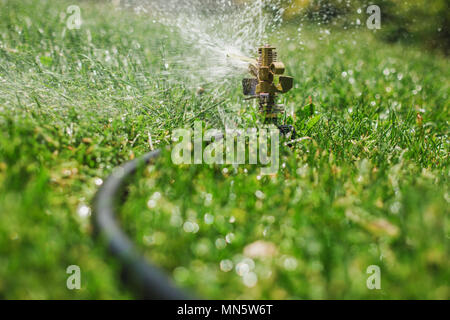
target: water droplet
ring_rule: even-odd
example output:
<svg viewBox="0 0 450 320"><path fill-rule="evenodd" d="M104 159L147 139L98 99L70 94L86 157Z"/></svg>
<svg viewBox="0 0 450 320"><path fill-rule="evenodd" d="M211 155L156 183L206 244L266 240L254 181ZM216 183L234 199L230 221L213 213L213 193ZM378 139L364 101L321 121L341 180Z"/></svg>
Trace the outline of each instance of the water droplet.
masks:
<svg viewBox="0 0 450 320"><path fill-rule="evenodd" d="M239 262L236 266L236 272L239 276L243 276L249 272L250 270L249 265L244 262Z"/></svg>
<svg viewBox="0 0 450 320"><path fill-rule="evenodd" d="M397 201L393 203L390 207L390 211L394 214L400 213L399 212L401 208L401 203Z"/></svg>
<svg viewBox="0 0 450 320"><path fill-rule="evenodd" d="M228 272L232 270L233 268L233 262L231 260L225 259L220 262L220 269L224 272Z"/></svg>
<svg viewBox="0 0 450 320"><path fill-rule="evenodd" d="M86 205L83 204L79 206L77 210L78 215L82 218L86 218L90 216L91 214L91 209Z"/></svg>
<svg viewBox="0 0 450 320"><path fill-rule="evenodd" d="M208 213L207 212L204 216L204 220L205 224L208 224L209 225L213 223L214 221L214 216Z"/></svg>
<svg viewBox="0 0 450 320"><path fill-rule="evenodd" d="M255 192L255 196L259 199L264 199L265 197L265 195L262 191L258 190Z"/></svg>
<svg viewBox="0 0 450 320"><path fill-rule="evenodd" d="M244 274L243 278L243 282L245 286L249 287L253 287L257 284L258 278L257 280L257 275L253 272L249 272L245 274Z"/></svg>
<svg viewBox="0 0 450 320"><path fill-rule="evenodd" d="M95 185L99 186L103 184L103 180L102 179L97 177L97 178L94 179L94 181Z"/></svg>
<svg viewBox="0 0 450 320"><path fill-rule="evenodd" d="M147 202L148 209L149 208L151 209L156 207L157 203L155 200L151 199Z"/></svg>
<svg viewBox="0 0 450 320"><path fill-rule="evenodd" d="M235 235L232 233L228 233L225 238L227 243L231 243L235 238Z"/></svg>
<svg viewBox="0 0 450 320"><path fill-rule="evenodd" d="M194 222L186 221L183 225L183 230L188 233L196 233L199 229L199 225Z"/></svg>
<svg viewBox="0 0 450 320"><path fill-rule="evenodd" d="M217 249L221 249L225 248L227 244L225 240L222 238L218 238L217 240L216 238L215 245Z"/></svg>
<svg viewBox="0 0 450 320"><path fill-rule="evenodd" d="M144 235L143 237L143 241L145 245L150 245L154 244L154 237L151 235Z"/></svg>
<svg viewBox="0 0 450 320"><path fill-rule="evenodd" d="M212 194L208 193L206 193L205 196L205 206L209 206L211 203L213 198Z"/></svg>
<svg viewBox="0 0 450 320"><path fill-rule="evenodd" d="M290 270L291 271L296 269L298 264L297 260L295 258L291 257L286 257L284 260L283 265L286 270Z"/></svg>
<svg viewBox="0 0 450 320"><path fill-rule="evenodd" d="M161 194L160 192L156 192L150 197L153 199L157 201L158 200L161 198Z"/></svg>

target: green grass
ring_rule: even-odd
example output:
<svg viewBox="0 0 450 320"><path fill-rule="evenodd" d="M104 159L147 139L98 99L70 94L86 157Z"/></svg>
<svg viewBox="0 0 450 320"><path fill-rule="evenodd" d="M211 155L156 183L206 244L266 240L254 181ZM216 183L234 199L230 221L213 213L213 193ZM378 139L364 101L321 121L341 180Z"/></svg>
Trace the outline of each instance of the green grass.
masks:
<svg viewBox="0 0 450 320"><path fill-rule="evenodd" d="M318 27L303 30L304 47L283 39L297 37L296 28L286 28L281 39L273 39L290 74L296 78L296 87L282 98L294 111L290 118L300 137L310 137L281 152L284 165L276 176L257 178L258 170L254 165L235 168L228 166L174 166L169 151L164 152L158 162L133 183L128 200L121 211L121 223L145 254L172 275L177 283L201 296L212 298L450 298L448 246L448 179L449 59L414 47L386 44L372 39L371 34L360 31L331 30L331 34L320 41ZM4 1L0 2L0 213L0 298L131 298L135 295L120 284L117 264L92 236L92 221L79 213L90 204L100 181L116 166L149 150L149 134L154 148L170 145L170 131L199 119L216 128L221 121L213 105L225 98L224 108L240 107L244 125L254 126L257 121L253 105L240 101L239 81L219 99L208 89L200 98L180 76L163 75L165 51L182 51L185 45L161 27L146 18L87 1L80 3L84 25L78 30L66 30L63 14L70 3L45 1ZM234 268L226 273L219 268L223 260L248 263L257 279L255 286L248 288ZM73 263L82 267L82 290L67 290L65 268ZM381 269L381 290L366 289L366 267L377 264ZM267 257L245 259L246 246L262 239L265 243ZM199 226L196 233L183 231L186 221ZM157 191L157 207L150 209L146 203Z"/></svg>

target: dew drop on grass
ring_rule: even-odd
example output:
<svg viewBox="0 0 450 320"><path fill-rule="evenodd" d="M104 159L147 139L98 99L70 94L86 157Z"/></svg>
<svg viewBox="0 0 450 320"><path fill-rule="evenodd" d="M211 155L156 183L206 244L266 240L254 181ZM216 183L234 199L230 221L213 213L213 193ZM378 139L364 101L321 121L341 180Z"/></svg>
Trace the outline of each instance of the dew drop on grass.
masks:
<svg viewBox="0 0 450 320"><path fill-rule="evenodd" d="M205 206L209 206L211 203L213 198L212 194L208 193L205 194L205 198L204 202Z"/></svg>
<svg viewBox="0 0 450 320"><path fill-rule="evenodd" d="M254 287L257 283L258 279L256 274L253 272L248 272L250 273L246 273L243 277L243 282L245 286L250 287Z"/></svg>
<svg viewBox="0 0 450 320"><path fill-rule="evenodd" d="M243 276L249 272L250 270L249 265L244 262L239 262L236 266L236 272L239 276Z"/></svg>
<svg viewBox="0 0 450 320"><path fill-rule="evenodd" d="M215 245L217 249L224 249L226 247L227 243L224 238L218 238L217 240L216 238Z"/></svg>
<svg viewBox="0 0 450 320"><path fill-rule="evenodd" d="M255 268L255 264L254 260L248 257L246 257L241 261L245 263L249 266L249 269L252 270Z"/></svg>
<svg viewBox="0 0 450 320"><path fill-rule="evenodd" d="M233 268L233 262L231 260L227 259L220 261L220 269L224 272L228 272L232 270Z"/></svg>
<svg viewBox="0 0 450 320"><path fill-rule="evenodd" d="M401 203L397 201L393 203L390 207L390 211L394 214L398 214L401 208Z"/></svg>
<svg viewBox="0 0 450 320"><path fill-rule="evenodd" d="M97 178L94 179L94 181L95 185L99 186L103 184L103 180L102 179L97 177Z"/></svg>
<svg viewBox="0 0 450 320"><path fill-rule="evenodd" d="M205 224L211 225L214 221L214 216L208 213L207 212L204 216L204 220Z"/></svg>
<svg viewBox="0 0 450 320"><path fill-rule="evenodd" d="M148 209L149 208L151 209L156 207L157 203L155 200L151 199L147 202Z"/></svg>
<svg viewBox="0 0 450 320"><path fill-rule="evenodd" d="M143 238L143 243L148 246L152 245L153 243L154 245L154 239L153 235L144 235Z"/></svg>
<svg viewBox="0 0 450 320"><path fill-rule="evenodd" d="M256 258L267 258L275 256L277 252L277 248L276 247L273 243L261 240L259 240L247 245L244 249L244 253L247 257Z"/></svg>
<svg viewBox="0 0 450 320"><path fill-rule="evenodd" d="M156 192L152 194L151 199L156 200L154 201L159 201L157 200L161 199L161 193L157 191Z"/></svg>
<svg viewBox="0 0 450 320"><path fill-rule="evenodd" d="M225 238L227 243L231 243L235 238L235 235L232 233L228 233Z"/></svg>
<svg viewBox="0 0 450 320"><path fill-rule="evenodd" d="M446 192L444 195L444 198L447 203L450 203L450 193Z"/></svg>
<svg viewBox="0 0 450 320"><path fill-rule="evenodd" d="M262 191L258 190L255 192L255 196L259 199L264 199L265 197L265 195Z"/></svg>
<svg viewBox="0 0 450 320"><path fill-rule="evenodd" d="M148 199L147 205L150 209L155 208L159 199L161 198L161 193L157 191L158 192L153 193L149 200Z"/></svg>
<svg viewBox="0 0 450 320"><path fill-rule="evenodd" d="M194 232L195 228L193 223L188 221L183 224L183 230L188 233L190 233Z"/></svg>
<svg viewBox="0 0 450 320"><path fill-rule="evenodd" d="M77 211L78 215L82 218L88 218L91 214L91 208L84 204L82 204L78 207Z"/></svg>
<svg viewBox="0 0 450 320"><path fill-rule="evenodd" d="M286 257L284 260L283 265L285 269L291 271L296 269L298 264L297 260L295 258L291 257Z"/></svg>

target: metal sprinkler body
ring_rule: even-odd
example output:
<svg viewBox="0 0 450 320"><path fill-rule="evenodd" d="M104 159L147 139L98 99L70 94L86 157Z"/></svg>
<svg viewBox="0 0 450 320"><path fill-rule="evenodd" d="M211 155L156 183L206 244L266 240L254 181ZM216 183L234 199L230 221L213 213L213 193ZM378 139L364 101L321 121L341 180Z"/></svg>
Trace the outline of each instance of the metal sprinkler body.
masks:
<svg viewBox="0 0 450 320"><path fill-rule="evenodd" d="M276 97L278 93L284 93L289 91L293 85L293 78L288 76L283 76L285 69L284 63L277 61L277 55L276 48L266 44L265 46L258 48L258 58L249 63L249 71L253 78L245 78L242 82L244 95L251 96L247 99L257 98L259 101L260 112L264 115L264 124L273 124L279 127L281 131L288 130L285 125L279 124L279 114L284 112L284 106L276 103Z"/></svg>

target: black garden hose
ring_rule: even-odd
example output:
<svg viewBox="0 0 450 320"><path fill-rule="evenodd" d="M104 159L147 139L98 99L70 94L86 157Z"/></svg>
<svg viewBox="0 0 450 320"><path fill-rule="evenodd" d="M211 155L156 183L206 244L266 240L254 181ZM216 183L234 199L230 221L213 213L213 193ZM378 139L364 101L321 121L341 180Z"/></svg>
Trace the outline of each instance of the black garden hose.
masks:
<svg viewBox="0 0 450 320"><path fill-rule="evenodd" d="M160 155L160 150L155 150L128 162L117 168L106 180L96 194L94 202L94 219L96 234L105 240L112 254L121 262L126 282L134 286L141 297L145 299L157 299L166 300L191 299L188 295L174 285L168 276L158 268L146 260L144 256L140 254L132 242L121 228L117 220L117 215L116 208L117 200L123 199L126 193L126 187L139 166L151 162Z"/></svg>

